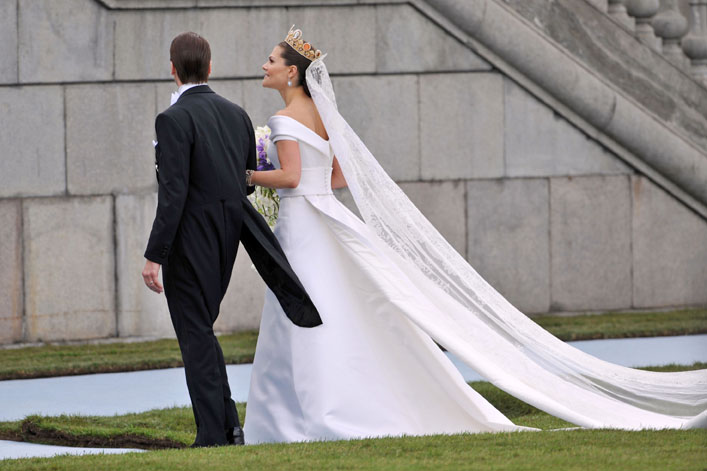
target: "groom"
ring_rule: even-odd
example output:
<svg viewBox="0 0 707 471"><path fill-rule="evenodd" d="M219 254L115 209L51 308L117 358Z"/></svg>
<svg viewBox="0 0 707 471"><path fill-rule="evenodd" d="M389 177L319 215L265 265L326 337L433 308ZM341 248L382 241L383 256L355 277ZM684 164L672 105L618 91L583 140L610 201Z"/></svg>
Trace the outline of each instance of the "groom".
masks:
<svg viewBox="0 0 707 471"><path fill-rule="evenodd" d="M254 132L250 119L240 107L214 93L207 84L211 68L210 46L203 37L191 32L178 35L170 46L171 71L179 88L173 96L173 104L156 118L156 164L159 189L156 215L145 253L146 263L142 274L145 284L156 293L164 291L185 367L186 380L197 427L197 435L193 447L243 443L243 434L228 382L223 354L212 328L229 283L239 242L243 243L259 273L277 297L285 313L297 325L310 328L321 324L319 314L287 261L283 252L268 226L246 197L255 188L246 186L245 171L256 168L256 152ZM162 266L164 286L160 283L159 272Z"/></svg>

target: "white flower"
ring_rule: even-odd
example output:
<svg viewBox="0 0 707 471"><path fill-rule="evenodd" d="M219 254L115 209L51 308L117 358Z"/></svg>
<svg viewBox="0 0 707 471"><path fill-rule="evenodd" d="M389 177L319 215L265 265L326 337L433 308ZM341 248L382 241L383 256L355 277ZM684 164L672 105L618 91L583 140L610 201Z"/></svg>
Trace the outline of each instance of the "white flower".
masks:
<svg viewBox="0 0 707 471"><path fill-rule="evenodd" d="M271 133L271 129L267 126L257 126L255 130L255 134L256 140L260 139L261 138L269 138L269 137Z"/></svg>
<svg viewBox="0 0 707 471"><path fill-rule="evenodd" d="M277 220L279 209L279 197L274 189L257 186L254 192L248 197L255 209L263 216L270 227L274 228ZM255 128L255 134L256 142L260 144L261 138L263 143L263 149L266 154L270 144L269 138L271 131L268 126L259 126ZM270 163L269 158L266 162Z"/></svg>

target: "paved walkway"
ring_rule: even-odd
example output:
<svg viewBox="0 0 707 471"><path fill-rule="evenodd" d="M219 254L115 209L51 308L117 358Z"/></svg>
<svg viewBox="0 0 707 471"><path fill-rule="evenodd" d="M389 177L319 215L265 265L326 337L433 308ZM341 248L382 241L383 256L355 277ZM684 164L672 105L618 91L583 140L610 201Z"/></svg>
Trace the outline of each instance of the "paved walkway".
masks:
<svg viewBox="0 0 707 471"><path fill-rule="evenodd" d="M112 373L36 379L0 381L0 421L20 420L28 415L37 414L53 416L63 414L100 415L105 416L176 406L188 406L190 403L182 368L120 373ZM679 364L690 364L700 361L707 361L707 335L580 341L570 343L581 350L608 361L626 366L655 366L674 363ZM251 365L227 365L233 400L245 403L249 387ZM42 445L19 444L14 450L11 442L4 442L0 449L0 459L14 457L21 449L23 453L64 453L66 447L54 447L42 449ZM450 355L452 360L467 381L483 380L478 374Z"/></svg>
<svg viewBox="0 0 707 471"><path fill-rule="evenodd" d="M27 415L35 414L53 416L64 414L96 415L107 416L178 406L186 406L190 404L183 367L166 369L119 373L111 373L4 381L0 382L0 421L22 420ZM237 403L246 401L249 387L251 365L226 365L233 398Z"/></svg>
<svg viewBox="0 0 707 471"><path fill-rule="evenodd" d="M142 452L146 450L132 449L108 448L85 448L56 446L0 440L0 459L11 459L37 457L51 457L63 454L81 455L86 454L117 454L131 452Z"/></svg>

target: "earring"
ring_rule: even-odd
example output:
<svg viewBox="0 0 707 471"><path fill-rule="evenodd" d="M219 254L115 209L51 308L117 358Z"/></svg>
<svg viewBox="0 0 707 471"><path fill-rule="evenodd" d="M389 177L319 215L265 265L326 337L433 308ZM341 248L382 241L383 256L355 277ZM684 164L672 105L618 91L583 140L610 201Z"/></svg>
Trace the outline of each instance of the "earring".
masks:
<svg viewBox="0 0 707 471"><path fill-rule="evenodd" d="M292 85L291 79L290 81L289 79L287 83L290 88Z"/></svg>

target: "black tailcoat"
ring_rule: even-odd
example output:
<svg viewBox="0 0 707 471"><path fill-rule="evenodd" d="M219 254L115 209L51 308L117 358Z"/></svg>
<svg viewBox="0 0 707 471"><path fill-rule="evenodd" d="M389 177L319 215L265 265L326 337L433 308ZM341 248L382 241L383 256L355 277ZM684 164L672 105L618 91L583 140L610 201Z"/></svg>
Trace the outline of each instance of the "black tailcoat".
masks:
<svg viewBox="0 0 707 471"><path fill-rule="evenodd" d="M243 109L216 94L205 84L185 90L176 103L156 117L156 167L159 186L157 212L145 253L145 258L162 265L165 293L185 365L188 386L198 429L196 444L206 445L225 444L225 429L239 425L228 385L222 352L213 332L213 325L230 280L238 246L242 242L259 273L277 297L287 316L296 324L303 327L313 327L322 323L319 314L286 259L279 244L264 220L246 198L254 189L245 185L245 169L255 169L257 161L254 132L250 119Z"/></svg>

